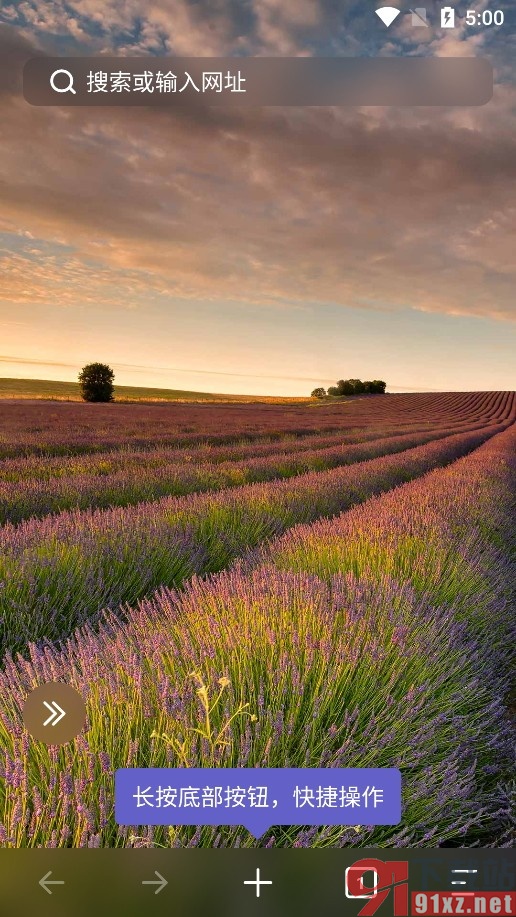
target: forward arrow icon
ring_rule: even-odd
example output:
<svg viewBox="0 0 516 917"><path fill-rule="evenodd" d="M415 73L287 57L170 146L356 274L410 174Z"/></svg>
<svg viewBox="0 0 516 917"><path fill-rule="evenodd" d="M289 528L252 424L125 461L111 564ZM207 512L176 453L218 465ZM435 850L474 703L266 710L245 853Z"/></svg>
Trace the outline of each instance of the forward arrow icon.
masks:
<svg viewBox="0 0 516 917"><path fill-rule="evenodd" d="M156 880L146 880L142 881L142 884L151 885L156 885L158 886L155 891L156 895L163 890L163 889L168 883L167 881L159 872L155 871L155 875L159 878Z"/></svg>
<svg viewBox="0 0 516 917"><path fill-rule="evenodd" d="M42 725L46 726L50 724L53 726L57 725L67 713L54 701L50 704L43 700L44 705L47 709L51 711L50 715L47 719Z"/></svg>

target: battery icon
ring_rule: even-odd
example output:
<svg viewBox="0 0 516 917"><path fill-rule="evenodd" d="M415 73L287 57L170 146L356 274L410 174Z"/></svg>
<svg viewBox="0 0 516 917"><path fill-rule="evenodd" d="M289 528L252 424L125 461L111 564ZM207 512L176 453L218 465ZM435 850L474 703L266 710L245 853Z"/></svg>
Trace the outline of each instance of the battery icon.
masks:
<svg viewBox="0 0 516 917"><path fill-rule="evenodd" d="M455 28L455 10L451 7L445 7L441 9L441 28Z"/></svg>

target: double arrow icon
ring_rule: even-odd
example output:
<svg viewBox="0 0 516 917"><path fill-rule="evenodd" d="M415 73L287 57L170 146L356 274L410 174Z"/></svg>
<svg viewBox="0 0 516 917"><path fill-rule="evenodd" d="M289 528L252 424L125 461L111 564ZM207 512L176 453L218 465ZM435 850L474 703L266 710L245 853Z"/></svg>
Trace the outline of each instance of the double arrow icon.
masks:
<svg viewBox="0 0 516 917"><path fill-rule="evenodd" d="M23 723L33 739L52 745L62 745L72 741L83 729L86 719L86 705L79 692L73 687L63 682L48 682L37 686L27 697L23 709Z"/></svg>
<svg viewBox="0 0 516 917"><path fill-rule="evenodd" d="M66 713L54 700L50 704L43 700L44 705L47 709L51 711L50 715L47 719L43 724L43 726L51 725L54 726L61 721L66 714Z"/></svg>

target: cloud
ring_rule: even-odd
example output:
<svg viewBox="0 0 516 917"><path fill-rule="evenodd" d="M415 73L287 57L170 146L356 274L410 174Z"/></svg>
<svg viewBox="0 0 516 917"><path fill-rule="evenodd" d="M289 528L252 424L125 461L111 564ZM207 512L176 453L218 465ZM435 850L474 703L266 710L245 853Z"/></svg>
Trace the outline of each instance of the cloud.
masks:
<svg viewBox="0 0 516 917"><path fill-rule="evenodd" d="M11 364L15 365L19 364L24 365L31 365L45 367L57 367L69 369L74 369L76 368L75 364L64 362L51 361L6 355L0 355L0 363Z"/></svg>
<svg viewBox="0 0 516 917"><path fill-rule="evenodd" d="M61 307L101 303L115 307L126 301L128 305L143 302L149 304L162 290L162 281L141 271L118 270L101 262L86 261L81 258L59 253L60 246L51 246L58 254L49 254L45 247L39 248L26 247L17 252L0 250L0 270L3 279L2 300L12 304L50 302Z"/></svg>
<svg viewBox="0 0 516 917"><path fill-rule="evenodd" d="M215 109L171 111L140 109L79 110L31 108L14 92L3 96L2 105L4 143L0 164L0 228L31 233L30 249L4 254L3 298L43 301L50 295L64 305L94 299L138 305L146 291L162 296L267 303L327 303L386 310L410 307L417 310L514 320L516 177L515 89L510 85L498 89L493 103L481 110L364 110L312 109L258 110ZM302 27L313 13L306 6L268 1L252 7L260 22L283 22L285 29ZM219 48L236 27L230 3L220 1L211 46ZM6 60L21 62L32 52L9 28L0 33ZM113 13L114 7L89 0L89 18ZM190 27L196 32L202 6L181 24L184 41ZM137 4L118 5L120 25L131 18Z"/></svg>
<svg viewBox="0 0 516 917"><path fill-rule="evenodd" d="M282 375L247 373L242 373L208 369L200 369L188 367L162 366L112 362L113 370L120 371L142 372L147 375L151 373L165 373L230 377L244 379L257 379L296 382L321 383L320 377L293 375ZM78 371L77 363L61 362L28 358L20 356L0 355L0 364L26 365L46 367L56 367ZM422 389L414 388L415 392Z"/></svg>
<svg viewBox="0 0 516 917"><path fill-rule="evenodd" d="M271 380L278 382L292 382L333 384L335 380L309 376L237 373L206 369L202 370L194 368L133 364L123 363L111 363L115 371L143 372L146 376L150 373L171 373L176 376L181 374L231 377L236 379ZM39 366L43 368L52 368L69 369L77 372L78 367L76 363L59 362L5 355L0 355L0 364L4 363L14 365ZM409 385L402 383L391 383L388 390L394 392L398 391L405 392L409 391L420 392L439 392L443 389L423 387L419 385Z"/></svg>
<svg viewBox="0 0 516 917"><path fill-rule="evenodd" d="M75 45L89 45L105 51L115 47L122 53L170 53L187 56L222 56L234 53L277 54L301 54L299 45L312 42L328 22L327 34L331 35L331 23L340 20L350 2L340 3L338 13L331 0L162 0L158 3L147 0L23 0L7 6L0 12L0 19L19 26L26 35L37 33L44 43L56 37L68 39Z"/></svg>
<svg viewBox="0 0 516 917"><path fill-rule="evenodd" d="M156 3L145 0L24 0L18 4L9 6L0 13L1 17L11 23L16 23L26 35L37 33L44 41L58 36L70 39L75 44L86 43L105 50L116 47L122 53L134 52L151 53L159 50L180 55L193 55L212 56L223 55L234 43L238 44L244 30L243 23L250 17L242 12L236 0L168 0Z"/></svg>

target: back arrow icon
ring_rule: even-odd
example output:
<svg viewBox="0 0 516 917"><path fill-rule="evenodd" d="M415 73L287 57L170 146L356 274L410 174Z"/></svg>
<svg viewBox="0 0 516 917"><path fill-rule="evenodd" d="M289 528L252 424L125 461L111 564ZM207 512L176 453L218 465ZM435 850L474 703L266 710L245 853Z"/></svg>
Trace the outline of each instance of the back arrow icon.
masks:
<svg viewBox="0 0 516 917"><path fill-rule="evenodd" d="M66 714L66 713L54 700L50 704L43 700L43 703L51 713L47 719L43 724L44 727L50 724L53 726L57 725Z"/></svg>
<svg viewBox="0 0 516 917"><path fill-rule="evenodd" d="M61 880L49 880L49 878L52 874L52 871L49 871L39 882L40 886L49 894L52 895L52 890L47 886L52 885L59 885L66 884Z"/></svg>
<svg viewBox="0 0 516 917"><path fill-rule="evenodd" d="M154 880L146 880L142 881L142 884L156 885L160 886L155 890L155 895L159 894L168 883L167 881L159 872L155 871L155 875L158 877L158 881Z"/></svg>

